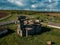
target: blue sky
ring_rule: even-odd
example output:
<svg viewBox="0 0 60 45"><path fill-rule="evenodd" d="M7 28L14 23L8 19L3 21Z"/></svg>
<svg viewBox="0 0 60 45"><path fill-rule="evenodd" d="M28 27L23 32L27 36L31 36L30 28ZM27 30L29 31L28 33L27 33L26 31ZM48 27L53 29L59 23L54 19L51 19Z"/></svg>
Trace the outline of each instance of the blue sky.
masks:
<svg viewBox="0 0 60 45"><path fill-rule="evenodd" d="M60 0L1 0L0 3L0 10L28 10L41 11L60 11Z"/></svg>

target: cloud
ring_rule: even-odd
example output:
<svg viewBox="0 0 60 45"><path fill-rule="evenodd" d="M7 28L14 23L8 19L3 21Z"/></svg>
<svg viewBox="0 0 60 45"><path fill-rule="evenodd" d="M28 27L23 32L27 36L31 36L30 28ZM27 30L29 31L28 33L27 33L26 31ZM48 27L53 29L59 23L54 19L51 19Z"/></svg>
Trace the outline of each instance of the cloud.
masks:
<svg viewBox="0 0 60 45"><path fill-rule="evenodd" d="M50 2L49 4L49 0L43 0L45 1L41 0L1 0L0 3L0 9L6 10L4 9L15 10L30 10L43 11L51 11L49 10L54 11L59 11L60 9L60 0L50 0Z"/></svg>
<svg viewBox="0 0 60 45"><path fill-rule="evenodd" d="M6 0L9 2L16 5L21 6L26 6L31 4L32 2L32 0Z"/></svg>
<svg viewBox="0 0 60 45"><path fill-rule="evenodd" d="M12 3L20 6L24 6L24 4L19 0L6 0Z"/></svg>
<svg viewBox="0 0 60 45"><path fill-rule="evenodd" d="M56 0L55 2L46 6L51 9L53 8L53 9L57 7L58 3Z"/></svg>
<svg viewBox="0 0 60 45"><path fill-rule="evenodd" d="M37 6L33 4L34 5L31 5L32 8L36 8Z"/></svg>

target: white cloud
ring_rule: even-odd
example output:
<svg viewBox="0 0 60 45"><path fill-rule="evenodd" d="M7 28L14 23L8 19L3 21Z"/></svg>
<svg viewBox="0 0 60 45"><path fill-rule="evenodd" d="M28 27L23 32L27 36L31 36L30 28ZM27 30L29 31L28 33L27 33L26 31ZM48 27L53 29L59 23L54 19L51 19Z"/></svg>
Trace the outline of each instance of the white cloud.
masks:
<svg viewBox="0 0 60 45"><path fill-rule="evenodd" d="M7 0L10 2L15 4L19 6L24 6L24 5L21 0Z"/></svg>
<svg viewBox="0 0 60 45"><path fill-rule="evenodd" d="M23 10L30 10L30 8L26 8Z"/></svg>
<svg viewBox="0 0 60 45"><path fill-rule="evenodd" d="M31 7L34 8L41 7L45 7L49 4L45 4L44 2L40 2L38 3L32 4Z"/></svg>
<svg viewBox="0 0 60 45"><path fill-rule="evenodd" d="M32 8L36 8L37 6L33 4L34 5L31 5Z"/></svg>
<svg viewBox="0 0 60 45"><path fill-rule="evenodd" d="M56 1L53 3L46 6L49 8L55 8L58 4L58 2Z"/></svg>
<svg viewBox="0 0 60 45"><path fill-rule="evenodd" d="M0 8L0 9L17 9L18 10L18 9L23 9L23 10L43 10L43 11L47 11L51 9L51 10L55 10L55 9L59 10L60 7L58 6L60 4L58 1L60 1L60 0L2 0L2 1L0 1L0 5L1 5L0 7L2 6L2 8ZM1 6L3 5L3 2L4 4L8 4L8 5ZM7 3L4 2L4 1L6 1ZM48 2L50 1L51 3ZM2 2L2 3L1 3ZM8 2L9 2L9 3ZM11 4L10 3L11 3ZM2 4L2 5L1 4ZM10 4L10 5L9 5ZM13 6L12 6L13 5Z"/></svg>
<svg viewBox="0 0 60 45"><path fill-rule="evenodd" d="M21 2L17 1L15 3L18 5L23 6L25 5Z"/></svg>
<svg viewBox="0 0 60 45"><path fill-rule="evenodd" d="M49 2L52 2L52 0L49 0Z"/></svg>

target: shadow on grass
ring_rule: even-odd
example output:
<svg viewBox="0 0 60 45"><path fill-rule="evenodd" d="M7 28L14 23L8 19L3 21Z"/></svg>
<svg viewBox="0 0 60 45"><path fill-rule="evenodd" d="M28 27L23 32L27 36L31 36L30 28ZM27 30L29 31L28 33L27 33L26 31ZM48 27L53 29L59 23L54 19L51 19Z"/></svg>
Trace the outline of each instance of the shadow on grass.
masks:
<svg viewBox="0 0 60 45"><path fill-rule="evenodd" d="M34 35L38 35L51 31L51 29L47 27L41 27L41 30L37 31L39 32L34 34Z"/></svg>
<svg viewBox="0 0 60 45"><path fill-rule="evenodd" d="M47 27L41 27L42 31L41 33L43 33L51 31L51 29Z"/></svg>
<svg viewBox="0 0 60 45"><path fill-rule="evenodd" d="M56 43L54 42L52 42L52 45Z"/></svg>
<svg viewBox="0 0 60 45"><path fill-rule="evenodd" d="M2 38L6 36L15 32L16 31L14 31L10 29L6 29L9 31L7 33L3 34L0 35L0 38Z"/></svg>

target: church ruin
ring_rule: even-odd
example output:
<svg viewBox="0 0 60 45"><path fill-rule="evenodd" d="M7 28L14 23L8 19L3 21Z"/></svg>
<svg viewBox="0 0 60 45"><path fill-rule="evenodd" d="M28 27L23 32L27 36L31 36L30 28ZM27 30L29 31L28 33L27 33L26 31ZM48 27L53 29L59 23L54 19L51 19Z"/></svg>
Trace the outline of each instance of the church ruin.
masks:
<svg viewBox="0 0 60 45"><path fill-rule="evenodd" d="M28 18L25 16L18 16L18 20L17 27L17 34L22 37L23 36L29 37L27 36L29 35L33 35L41 32L41 27L40 20L38 19L35 20L31 17L32 18L28 17Z"/></svg>

